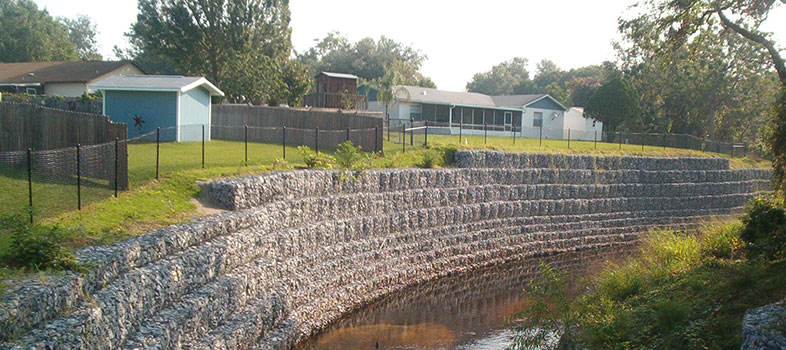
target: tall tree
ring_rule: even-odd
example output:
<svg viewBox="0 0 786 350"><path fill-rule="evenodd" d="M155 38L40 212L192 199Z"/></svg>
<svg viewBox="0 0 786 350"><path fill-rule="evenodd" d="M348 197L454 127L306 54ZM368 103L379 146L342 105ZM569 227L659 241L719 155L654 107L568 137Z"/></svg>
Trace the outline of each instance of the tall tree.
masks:
<svg viewBox="0 0 786 350"><path fill-rule="evenodd" d="M76 47L77 54L81 60L102 60L102 56L99 54L98 50L96 37L97 33L96 26L87 15L79 15L73 19L62 17L58 19L68 30L68 38Z"/></svg>
<svg viewBox="0 0 786 350"><path fill-rule="evenodd" d="M468 91L492 95L513 94L515 89L524 93L528 90L532 90L533 86L527 69L528 61L526 58L516 57L508 61L503 62L494 66L488 71L480 73L476 73L466 87Z"/></svg>
<svg viewBox="0 0 786 350"><path fill-rule="evenodd" d="M79 58L75 45L69 39L67 28L50 16L46 10L39 10L36 4L30 0L0 0L0 62L58 61L75 60Z"/></svg>
<svg viewBox="0 0 786 350"><path fill-rule="evenodd" d="M128 35L135 50L166 58L174 64L174 69L195 75L203 75L226 91L229 101L260 103L267 101L274 103L280 101L280 96L287 95L283 81L292 50L291 43L290 14L287 0L139 0L139 14Z"/></svg>
<svg viewBox="0 0 786 350"><path fill-rule="evenodd" d="M315 46L303 53L298 55L298 59L309 67L309 72L313 76L322 71L329 71L343 73L350 73L356 75L364 81L374 81L388 75L390 70L394 68L407 73L402 75L400 84L428 87L435 87L433 81L419 72L426 57L419 51L410 46L395 41L382 35L377 41L370 37L364 38L354 43L338 32L330 32L324 38L318 41Z"/></svg>
<svg viewBox="0 0 786 350"><path fill-rule="evenodd" d="M636 123L639 115L639 99L635 90L632 85L621 77L617 77L603 84L591 97L585 109L586 114L604 123L604 130L611 131L620 131L621 128Z"/></svg>

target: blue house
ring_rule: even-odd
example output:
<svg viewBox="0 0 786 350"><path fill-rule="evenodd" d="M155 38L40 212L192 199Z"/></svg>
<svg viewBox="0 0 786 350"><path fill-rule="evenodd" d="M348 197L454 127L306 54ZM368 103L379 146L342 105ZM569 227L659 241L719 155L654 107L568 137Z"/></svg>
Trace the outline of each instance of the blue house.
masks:
<svg viewBox="0 0 786 350"><path fill-rule="evenodd" d="M162 141L202 141L202 126L204 125L206 139L210 140L211 106L211 96L224 96L224 93L203 77L138 75L136 76L115 76L99 80L88 87L102 92L103 98L103 111L112 121L126 123L128 127L128 137L131 138L154 131L160 127Z"/></svg>

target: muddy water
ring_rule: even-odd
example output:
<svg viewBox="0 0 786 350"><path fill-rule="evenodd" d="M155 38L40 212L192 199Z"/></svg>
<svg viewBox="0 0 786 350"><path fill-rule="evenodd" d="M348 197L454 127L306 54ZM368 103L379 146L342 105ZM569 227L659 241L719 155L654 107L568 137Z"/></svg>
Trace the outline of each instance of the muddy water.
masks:
<svg viewBox="0 0 786 350"><path fill-rule="evenodd" d="M466 349L481 350L504 349L510 345L511 330L509 321L516 322L512 316L519 310L525 298L521 291L531 279L538 277L538 262L542 260L557 269L568 270L577 275L585 275L597 269L604 261L619 260L630 255L633 250L632 246L617 247L566 253L546 257L532 258L447 277L412 287L380 300L337 321L317 335L295 347L299 350L314 349L344 350L349 349L406 349L410 350L433 349Z"/></svg>

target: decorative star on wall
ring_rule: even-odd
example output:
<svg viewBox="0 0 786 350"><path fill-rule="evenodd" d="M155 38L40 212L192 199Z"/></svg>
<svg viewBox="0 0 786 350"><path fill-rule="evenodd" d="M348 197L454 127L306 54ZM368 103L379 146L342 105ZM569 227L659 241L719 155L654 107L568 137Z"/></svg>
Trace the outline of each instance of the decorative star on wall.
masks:
<svg viewBox="0 0 786 350"><path fill-rule="evenodd" d="M142 128L145 122L141 116L139 116L135 115L133 118L134 122L134 126L137 127Z"/></svg>

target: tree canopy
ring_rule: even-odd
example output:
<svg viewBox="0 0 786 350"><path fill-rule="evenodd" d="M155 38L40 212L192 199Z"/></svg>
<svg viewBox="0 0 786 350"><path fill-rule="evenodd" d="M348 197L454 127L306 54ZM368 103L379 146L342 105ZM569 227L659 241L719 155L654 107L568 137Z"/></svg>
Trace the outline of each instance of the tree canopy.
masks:
<svg viewBox="0 0 786 350"><path fill-rule="evenodd" d="M294 104L298 103L304 84L305 71L303 66L289 61L292 52L289 5L287 0L139 0L139 14L128 35L134 48L134 54L163 58L171 63L174 70L193 75L203 75L223 89L230 101L277 104L284 101Z"/></svg>
<svg viewBox="0 0 786 350"><path fill-rule="evenodd" d="M595 91L589 100L585 110L586 114L604 123L604 130L609 131L617 131L621 125L635 123L639 113L639 106L638 95L634 88L631 84L621 77L616 77L606 82Z"/></svg>
<svg viewBox="0 0 786 350"><path fill-rule="evenodd" d="M391 70L396 70L396 84L429 87L436 87L432 80L420 73L420 69L427 57L412 47L395 41L382 35L377 41L370 37L364 38L354 43L338 32L332 32L316 42L315 46L303 53L298 55L298 60L307 66L310 74L314 76L321 71L326 71L355 74L363 81L373 81L378 80L389 74Z"/></svg>
<svg viewBox="0 0 786 350"><path fill-rule="evenodd" d="M79 15L73 19L62 17L57 19L68 29L68 38L76 47L77 54L81 60L102 60L102 57L98 51L96 36L97 32L95 25L87 15Z"/></svg>
<svg viewBox="0 0 786 350"><path fill-rule="evenodd" d="M0 62L60 61L77 60L79 57L76 46L69 39L69 33L67 28L55 19L45 10L39 10L36 4L30 0L0 0Z"/></svg>

